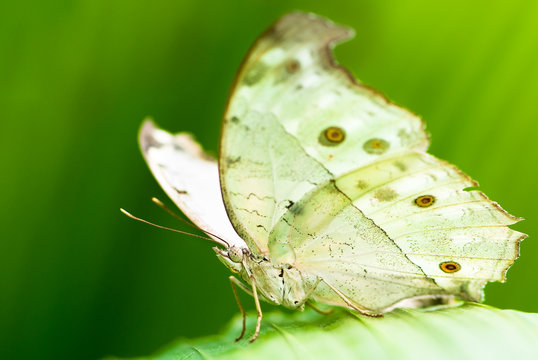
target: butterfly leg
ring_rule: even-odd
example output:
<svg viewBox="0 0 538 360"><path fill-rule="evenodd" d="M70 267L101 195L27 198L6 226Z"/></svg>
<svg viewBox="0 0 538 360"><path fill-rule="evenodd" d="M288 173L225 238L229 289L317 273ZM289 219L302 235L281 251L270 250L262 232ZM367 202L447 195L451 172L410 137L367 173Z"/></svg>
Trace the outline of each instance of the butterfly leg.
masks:
<svg viewBox="0 0 538 360"><path fill-rule="evenodd" d="M258 296L255 282L253 277L251 275L251 283L253 296L254 298L257 311L257 320L255 332L254 334L249 341L250 343L254 342L257 338L259 334L261 325L262 316L263 316Z"/></svg>
<svg viewBox="0 0 538 360"><path fill-rule="evenodd" d="M233 276L230 276L229 278L234 296L239 308L242 315L242 330L240 334L235 340L235 341L239 341L244 335L246 330L246 313L243 307L237 292L236 285L238 286L246 292L250 294L250 290L247 288L238 280Z"/></svg>
<svg viewBox="0 0 538 360"><path fill-rule="evenodd" d="M330 314L334 311L333 310L332 308L325 310L319 308L309 301L306 301L305 304L310 307L315 311L321 314L326 315Z"/></svg>
<svg viewBox="0 0 538 360"><path fill-rule="evenodd" d="M321 279L321 281L334 291L337 295L341 297L348 306L357 311L363 315L369 316L372 317L383 317L383 314L373 312L365 308L362 308L355 305L341 292L323 279Z"/></svg>

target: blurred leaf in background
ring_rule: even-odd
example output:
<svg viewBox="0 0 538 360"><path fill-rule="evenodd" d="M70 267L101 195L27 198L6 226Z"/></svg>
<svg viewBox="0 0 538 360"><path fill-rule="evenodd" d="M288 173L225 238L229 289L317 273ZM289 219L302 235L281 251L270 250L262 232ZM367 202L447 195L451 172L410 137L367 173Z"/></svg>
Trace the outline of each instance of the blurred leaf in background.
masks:
<svg viewBox="0 0 538 360"><path fill-rule="evenodd" d="M216 153L222 113L233 78L243 56L256 37L282 14L295 9L314 12L355 29L358 37L336 49L337 58L363 81L424 118L432 135L432 153L453 163L482 183L481 189L511 213L528 219L514 227L532 236L522 244L522 256L508 273L508 283L487 285L486 304L538 313L538 283L533 266L538 250L532 235L536 233L538 160L538 1L469 1L433 2L425 0L348 1L292 0L284 2L239 0L232 2L91 0L81 1L55 0L7 2L0 11L0 149L2 194L0 252L0 358L92 359L106 355L133 356L147 354L180 336L193 337L216 333L237 311L227 280L228 272L218 261L207 243L135 223L119 213L121 206L144 218L181 229L188 229L151 204L151 195L165 198L143 161L136 144L137 129L145 115L152 115L160 126L172 131L191 130L205 147Z"/></svg>

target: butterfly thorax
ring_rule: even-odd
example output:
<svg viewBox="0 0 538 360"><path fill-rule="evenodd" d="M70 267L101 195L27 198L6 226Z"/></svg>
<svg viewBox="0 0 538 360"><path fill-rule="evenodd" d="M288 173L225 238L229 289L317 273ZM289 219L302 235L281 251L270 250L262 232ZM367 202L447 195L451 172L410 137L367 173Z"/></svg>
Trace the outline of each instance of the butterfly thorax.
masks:
<svg viewBox="0 0 538 360"><path fill-rule="evenodd" d="M310 276L300 272L294 265L280 263L276 264L267 257L253 254L246 248L231 247L224 251L215 247L218 258L233 272L237 274L249 285L254 281L257 289L264 299L272 303L284 306L291 309L302 308L317 284L317 280L315 276Z"/></svg>

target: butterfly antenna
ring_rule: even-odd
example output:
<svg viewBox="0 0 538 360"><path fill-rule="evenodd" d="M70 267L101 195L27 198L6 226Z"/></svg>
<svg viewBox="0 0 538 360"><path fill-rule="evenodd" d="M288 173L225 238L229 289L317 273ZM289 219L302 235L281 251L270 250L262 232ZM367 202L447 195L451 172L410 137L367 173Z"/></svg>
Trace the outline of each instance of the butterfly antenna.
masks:
<svg viewBox="0 0 538 360"><path fill-rule="evenodd" d="M225 240L218 236L195 225L175 213L170 209L161 201L157 198L156 197L152 197L152 201L168 213L178 220L191 227L201 231L222 241L227 244L228 244Z"/></svg>
<svg viewBox="0 0 538 360"><path fill-rule="evenodd" d="M189 235L198 238L215 242L225 247L229 247L229 244L223 240L219 238L215 239L207 237L200 236L195 234L193 234L175 229L155 224L143 219L137 217L131 214L122 208L120 208L120 211L127 216L133 219L153 226L159 228L182 234Z"/></svg>
<svg viewBox="0 0 538 360"><path fill-rule="evenodd" d="M179 215L175 213L170 209L161 201L157 198L156 197L152 197L152 202L154 203L164 210L169 214L178 220L182 222L191 227L199 229L196 225L194 225L187 220L186 220Z"/></svg>

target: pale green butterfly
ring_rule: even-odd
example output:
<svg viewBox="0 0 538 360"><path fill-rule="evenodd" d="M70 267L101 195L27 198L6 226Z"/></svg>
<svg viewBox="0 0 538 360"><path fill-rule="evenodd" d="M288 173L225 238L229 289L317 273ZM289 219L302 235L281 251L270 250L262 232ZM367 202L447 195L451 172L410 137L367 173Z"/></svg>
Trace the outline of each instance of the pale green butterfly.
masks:
<svg viewBox="0 0 538 360"><path fill-rule="evenodd" d="M218 258L247 285L232 276L231 281L253 295L258 313L258 321L252 341L258 336L262 316L259 299L294 309L302 309L310 300L350 308L363 314L375 316L413 300L415 305L427 303L423 299L458 298L474 301L482 300L482 289L488 281L504 281L506 272L518 255L519 242L526 236L506 226L521 220L510 215L479 191L465 189L477 186L476 182L453 166L426 153L429 141L422 122L416 115L391 103L382 95L359 83L332 58L331 47L352 36L353 31L312 14L292 13L285 16L259 38L247 56L235 82L224 118L218 163L204 153L188 134L172 135L155 127L151 121L144 122L140 135L140 145L149 167L162 187L183 212L222 247L215 247Z"/></svg>

